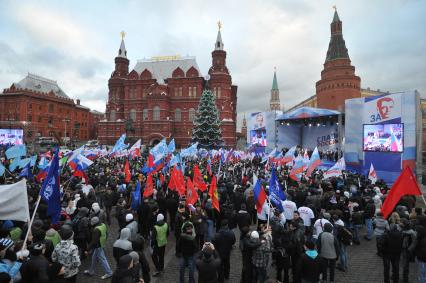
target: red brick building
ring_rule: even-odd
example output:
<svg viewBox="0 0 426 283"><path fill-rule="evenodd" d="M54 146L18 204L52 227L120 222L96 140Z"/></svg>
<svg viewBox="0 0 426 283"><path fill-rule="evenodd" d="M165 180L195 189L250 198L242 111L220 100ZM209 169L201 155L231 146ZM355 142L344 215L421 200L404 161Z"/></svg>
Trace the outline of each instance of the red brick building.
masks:
<svg viewBox="0 0 426 283"><path fill-rule="evenodd" d="M99 122L104 119L105 115L106 114L95 110L91 110L93 111L90 111L88 127L89 133L88 139L93 140L97 140L98 138Z"/></svg>
<svg viewBox="0 0 426 283"><path fill-rule="evenodd" d="M177 147L185 147L190 143L192 132L193 122L203 89L206 82L200 70L194 57L183 57L177 56L155 57L148 60L139 60L129 73L129 62L123 38L115 61L115 68L108 82L109 91L105 119L99 123L99 141L104 144L113 144L124 131L128 137L135 140L141 137L144 144L154 144L163 138L174 137ZM226 54L219 29L212 57L212 65L209 70L209 85L215 95L217 105L222 123L222 136L226 146L235 147L236 143L236 122L237 86L232 85L232 79L226 65Z"/></svg>
<svg viewBox="0 0 426 283"><path fill-rule="evenodd" d="M37 137L53 137L60 139L67 137L73 141L84 141L89 139L89 131L90 109L84 106L80 105L80 99L75 101L68 97L64 91L58 86L57 82L46 78L29 73L26 77L17 83L13 83L10 88L5 89L0 95L0 128L22 128L24 131L24 142L30 142L35 141Z"/></svg>
<svg viewBox="0 0 426 283"><path fill-rule="evenodd" d="M360 87L361 79L355 75L355 67L351 65L351 63L342 33L342 23L338 15L337 11L335 11L333 20L331 24L331 36L323 71L321 73L321 79L316 84L316 93L317 107L343 111L346 99L357 98L361 97Z"/></svg>

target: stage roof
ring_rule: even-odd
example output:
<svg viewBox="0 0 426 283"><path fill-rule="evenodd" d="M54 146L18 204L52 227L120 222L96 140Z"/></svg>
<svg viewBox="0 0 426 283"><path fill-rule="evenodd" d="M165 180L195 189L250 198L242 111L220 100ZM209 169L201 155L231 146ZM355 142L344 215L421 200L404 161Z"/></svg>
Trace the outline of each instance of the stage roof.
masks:
<svg viewBox="0 0 426 283"><path fill-rule="evenodd" d="M326 116L333 116L338 115L341 113L333 110L317 108L309 107L302 107L297 109L296 109L281 115L276 118L277 121L284 120L305 119L321 117Z"/></svg>

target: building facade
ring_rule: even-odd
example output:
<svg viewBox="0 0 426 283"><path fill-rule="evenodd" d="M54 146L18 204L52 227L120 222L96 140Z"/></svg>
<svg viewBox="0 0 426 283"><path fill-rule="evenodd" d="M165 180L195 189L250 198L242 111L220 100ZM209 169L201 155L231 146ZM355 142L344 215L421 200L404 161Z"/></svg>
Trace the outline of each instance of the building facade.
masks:
<svg viewBox="0 0 426 283"><path fill-rule="evenodd" d="M203 89L207 83L201 72L194 57L167 56L163 57L154 57L148 60L139 60L133 69L129 72L129 63L123 37L115 62L115 68L108 82L109 91L105 119L99 123L99 141L104 144L113 144L122 133L126 133L128 138L136 140L142 138L143 144L153 145L165 138L174 138L177 147L186 147L191 142L193 123ZM208 72L209 78L208 85L215 95L217 107L220 113L222 136L226 146L231 147L236 147L236 124L237 86L232 85L232 79L226 64L226 54L219 29L212 56L212 65Z"/></svg>
<svg viewBox="0 0 426 283"><path fill-rule="evenodd" d="M40 76L29 73L26 77L17 83L14 83L0 94L0 128L14 128L23 129L24 133L24 142L33 142L39 137L55 137L58 141L66 137L72 141L84 141L89 139L89 129L90 109L81 105L78 99L74 102L58 85L57 82Z"/></svg>

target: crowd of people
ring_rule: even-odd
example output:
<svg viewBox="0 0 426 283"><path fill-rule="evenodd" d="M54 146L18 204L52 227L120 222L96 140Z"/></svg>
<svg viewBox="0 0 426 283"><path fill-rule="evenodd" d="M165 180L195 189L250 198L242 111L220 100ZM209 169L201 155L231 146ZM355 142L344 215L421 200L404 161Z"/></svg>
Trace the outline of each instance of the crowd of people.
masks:
<svg viewBox="0 0 426 283"><path fill-rule="evenodd" d="M282 203L283 211L273 206L265 213L256 208L254 177L260 181L267 194L271 169L259 158L222 161L199 158L186 160L184 176L192 178L194 164L198 165L208 186L216 175L220 209L215 208L208 190L198 190L199 197L195 205L187 205L186 197L169 188L170 170L165 168L149 173L155 185L153 195L142 199L141 203L135 203L134 192L139 181L143 195L147 175L140 172L147 160L146 154L129 160L132 178L126 184L124 170L125 158L98 157L87 171L88 180L73 176L70 168L65 167L61 172L62 210L59 222L53 223L47 213L47 205L42 202L34 212L41 184L32 179L27 182L30 214L36 213L27 242L23 243L28 227L28 223L8 220L0 221L0 282L77 282L77 276L94 276L98 264L104 272L101 278L116 283L150 282L153 277L163 277L165 270L165 251L176 254L179 261L179 277L175 281L194 283L197 271L199 283L225 282L230 279L230 270L235 263L230 260L232 252L240 252L242 257L240 283L283 282L309 283L320 282L335 282L335 268L346 273L350 268L347 246L359 245L365 227L365 241L376 241L377 255L383 258L384 282L399 282L402 267L402 282L408 282L411 262L417 261L418 282L426 283L426 217L422 208L416 206L416 197L404 196L390 217L386 220L379 210L389 190L386 184L380 181L373 185L363 176L347 172L340 177L323 180L321 172L315 171L312 177L296 183L289 178L289 168L280 165L276 169L278 180L285 192L286 199ZM112 243L113 258L107 258L105 251L109 239L116 231L119 236ZM18 181L18 174L10 174L0 180L7 184ZM80 270L84 261L90 262L88 270ZM171 251L170 236L175 238L175 249Z"/></svg>

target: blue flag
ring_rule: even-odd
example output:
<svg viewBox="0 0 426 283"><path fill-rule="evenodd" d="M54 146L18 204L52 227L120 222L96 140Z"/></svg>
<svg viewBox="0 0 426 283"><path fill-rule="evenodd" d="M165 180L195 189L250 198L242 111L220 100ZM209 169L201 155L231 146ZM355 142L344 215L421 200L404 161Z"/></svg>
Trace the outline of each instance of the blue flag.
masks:
<svg viewBox="0 0 426 283"><path fill-rule="evenodd" d="M181 157L194 156L196 155L198 151L197 149L198 145L198 141L197 143L195 143L189 147L181 150Z"/></svg>
<svg viewBox="0 0 426 283"><path fill-rule="evenodd" d="M30 160L30 166L33 167L35 166L37 159L37 155L35 155L31 157Z"/></svg>
<svg viewBox="0 0 426 283"><path fill-rule="evenodd" d="M169 153L173 153L175 150L175 143L174 139L172 139L169 144L168 147L168 151Z"/></svg>
<svg viewBox="0 0 426 283"><path fill-rule="evenodd" d="M134 210L138 210L141 200L141 186L140 181L137 181L136 187L135 191L132 192L132 197L131 208Z"/></svg>
<svg viewBox="0 0 426 283"><path fill-rule="evenodd" d="M10 163L9 167L9 171L14 172L16 168L18 168L20 164L21 160L18 156L17 158L14 158L12 162L13 163Z"/></svg>
<svg viewBox="0 0 426 283"><path fill-rule="evenodd" d="M281 211L281 212L284 211L281 201L285 200L286 198L284 193L280 185L276 176L275 169L273 166L271 176L269 184L269 195L271 203Z"/></svg>
<svg viewBox="0 0 426 283"><path fill-rule="evenodd" d="M19 163L19 166L18 167L22 169L24 168L29 164L30 164L31 161L30 158L23 158L25 159L21 159Z"/></svg>
<svg viewBox="0 0 426 283"><path fill-rule="evenodd" d="M3 164L2 164L0 160L0 176L3 176L5 172L5 168Z"/></svg>
<svg viewBox="0 0 426 283"><path fill-rule="evenodd" d="M5 155L6 153L6 158L9 159L15 158L23 156L27 155L26 154L26 149L25 145L15 145L6 150Z"/></svg>
<svg viewBox="0 0 426 283"><path fill-rule="evenodd" d="M42 187L40 191L40 195L43 200L48 203L47 213L51 218L52 224L56 223L59 219L60 214L61 210L60 189L59 166L59 161L58 150L57 150L51 163L47 176L43 182Z"/></svg>
<svg viewBox="0 0 426 283"><path fill-rule="evenodd" d="M156 162L167 155L168 151L168 149L167 144L165 139L163 139L163 140L150 150L150 152L154 157L154 162Z"/></svg>
<svg viewBox="0 0 426 283"><path fill-rule="evenodd" d="M31 178L32 180L33 175L31 170L31 166L30 163L27 163L27 164L20 173L19 176L20 177L25 177L30 180Z"/></svg>
<svg viewBox="0 0 426 283"><path fill-rule="evenodd" d="M116 143L110 153L110 154L115 153L115 152L120 151L126 148L127 146L124 142L126 138L126 134L122 134L120 138L116 141Z"/></svg>

